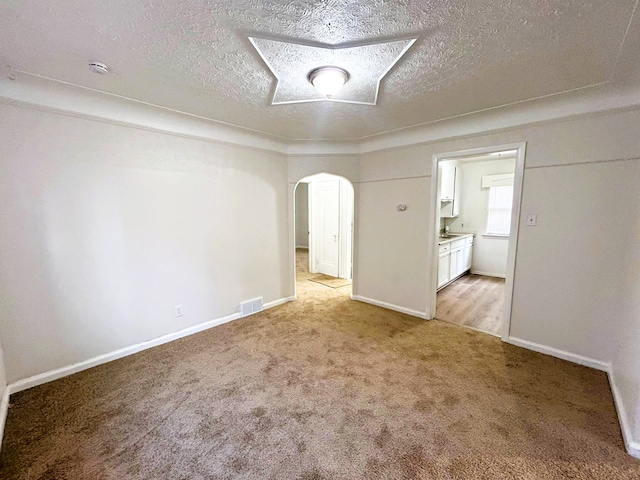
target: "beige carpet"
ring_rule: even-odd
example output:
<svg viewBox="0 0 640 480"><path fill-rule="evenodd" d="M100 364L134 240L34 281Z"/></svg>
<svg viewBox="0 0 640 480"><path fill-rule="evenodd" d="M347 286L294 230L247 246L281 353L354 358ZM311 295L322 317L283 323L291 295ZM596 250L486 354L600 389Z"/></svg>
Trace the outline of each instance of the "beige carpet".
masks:
<svg viewBox="0 0 640 480"><path fill-rule="evenodd" d="M348 289L333 289L305 280L298 287L299 300L12 396L0 464L1 479L567 479L640 479L640 463L625 453L606 374L502 343L498 338L444 323L424 321L348 299Z"/></svg>
<svg viewBox="0 0 640 480"><path fill-rule="evenodd" d="M330 275L319 274L321 275L316 275L310 278L309 277L309 281L315 282L328 287L333 288L339 288L351 285L351 280L329 276Z"/></svg>
<svg viewBox="0 0 640 480"><path fill-rule="evenodd" d="M309 252L307 248L296 248L296 273L308 273L309 269Z"/></svg>

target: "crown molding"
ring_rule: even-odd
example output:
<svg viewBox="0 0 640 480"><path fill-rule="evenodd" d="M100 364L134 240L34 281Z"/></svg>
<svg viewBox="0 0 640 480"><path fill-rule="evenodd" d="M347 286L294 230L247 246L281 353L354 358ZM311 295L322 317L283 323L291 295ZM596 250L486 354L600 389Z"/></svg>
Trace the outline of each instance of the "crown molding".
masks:
<svg viewBox="0 0 640 480"><path fill-rule="evenodd" d="M468 114L353 140L337 141L310 141L299 140L290 142L287 151L287 155L310 156L333 155L358 155L397 148L454 140L459 138L490 134L522 127L564 121L587 115L593 115L636 108L640 107L640 85L615 85L606 83L595 86L571 91Z"/></svg>
<svg viewBox="0 0 640 480"><path fill-rule="evenodd" d="M260 132L85 88L21 72L15 81L4 76L0 77L0 98L2 102L63 114L191 138L292 156L359 156L365 153L495 133L521 127L561 121L581 116L640 107L640 85L615 85L608 83L450 118L358 139L328 141L312 140L289 140Z"/></svg>
<svg viewBox="0 0 640 480"><path fill-rule="evenodd" d="M361 155L360 142L356 140L348 140L346 141L293 141L288 144L287 154L291 156L342 156Z"/></svg>
<svg viewBox="0 0 640 480"><path fill-rule="evenodd" d="M561 121L580 116L604 113L610 111L636 108L640 106L640 86L636 85L614 86L609 83L508 105L416 126L366 137L360 139L360 152L365 153L422 144L451 140L462 137L468 137L508 130L520 127Z"/></svg>
<svg viewBox="0 0 640 480"><path fill-rule="evenodd" d="M6 103L29 107L56 113L95 120L190 138L284 154L287 152L287 140L260 132L138 101L23 72L17 72L16 79L12 80L5 76L0 77L0 98Z"/></svg>

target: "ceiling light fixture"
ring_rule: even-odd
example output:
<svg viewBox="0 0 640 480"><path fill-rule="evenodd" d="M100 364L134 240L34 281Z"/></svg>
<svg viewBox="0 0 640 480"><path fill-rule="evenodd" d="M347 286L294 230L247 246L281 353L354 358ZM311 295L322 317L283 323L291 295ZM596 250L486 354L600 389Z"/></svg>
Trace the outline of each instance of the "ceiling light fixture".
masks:
<svg viewBox="0 0 640 480"><path fill-rule="evenodd" d="M327 66L314 69L309 73L308 78L311 83L318 91L321 94L329 99L339 91L349 79L349 75L347 71L341 68L333 66Z"/></svg>

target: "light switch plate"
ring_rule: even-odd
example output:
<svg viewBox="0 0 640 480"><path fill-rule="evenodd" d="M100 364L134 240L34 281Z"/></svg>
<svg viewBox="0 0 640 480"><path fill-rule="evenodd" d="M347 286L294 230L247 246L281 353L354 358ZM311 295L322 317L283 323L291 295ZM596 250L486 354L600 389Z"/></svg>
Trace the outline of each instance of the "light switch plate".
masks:
<svg viewBox="0 0 640 480"><path fill-rule="evenodd" d="M537 224L537 215L535 214L529 214L527 218L527 226L536 226Z"/></svg>

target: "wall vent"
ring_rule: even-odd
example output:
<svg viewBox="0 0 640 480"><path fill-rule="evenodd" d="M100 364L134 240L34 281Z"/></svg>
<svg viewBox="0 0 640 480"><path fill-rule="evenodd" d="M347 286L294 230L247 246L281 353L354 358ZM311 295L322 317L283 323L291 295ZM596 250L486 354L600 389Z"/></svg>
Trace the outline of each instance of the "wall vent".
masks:
<svg viewBox="0 0 640 480"><path fill-rule="evenodd" d="M242 317L243 317L259 312L263 310L263 297L259 297L254 299L245 301L240 303L240 309Z"/></svg>

